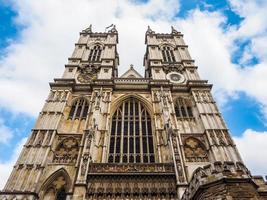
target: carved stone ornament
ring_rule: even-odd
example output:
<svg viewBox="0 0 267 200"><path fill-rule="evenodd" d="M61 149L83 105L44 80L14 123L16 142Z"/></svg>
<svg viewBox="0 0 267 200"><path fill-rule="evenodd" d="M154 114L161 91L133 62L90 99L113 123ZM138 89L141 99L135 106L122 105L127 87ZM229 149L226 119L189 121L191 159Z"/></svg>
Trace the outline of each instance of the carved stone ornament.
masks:
<svg viewBox="0 0 267 200"><path fill-rule="evenodd" d="M183 66L181 65L169 65L167 66L163 66L163 71L167 74L171 72L176 72L181 73L182 69L183 71Z"/></svg>
<svg viewBox="0 0 267 200"><path fill-rule="evenodd" d="M184 142L184 149L185 157L187 162L206 162L208 161L208 157L206 149L204 145L199 140L192 137L188 137Z"/></svg>
<svg viewBox="0 0 267 200"><path fill-rule="evenodd" d="M79 148L77 140L71 137L64 139L63 141L59 143L54 154L53 162L58 163L75 163L77 159L78 155Z"/></svg>
<svg viewBox="0 0 267 200"><path fill-rule="evenodd" d="M80 73L77 78L77 80L81 83L89 83L94 79L95 79L97 74L99 70L99 66L91 65L87 65L85 66L80 66Z"/></svg>
<svg viewBox="0 0 267 200"><path fill-rule="evenodd" d="M167 79L171 81L173 83L183 83L185 81L185 77L180 73L176 72L171 72L167 74Z"/></svg>

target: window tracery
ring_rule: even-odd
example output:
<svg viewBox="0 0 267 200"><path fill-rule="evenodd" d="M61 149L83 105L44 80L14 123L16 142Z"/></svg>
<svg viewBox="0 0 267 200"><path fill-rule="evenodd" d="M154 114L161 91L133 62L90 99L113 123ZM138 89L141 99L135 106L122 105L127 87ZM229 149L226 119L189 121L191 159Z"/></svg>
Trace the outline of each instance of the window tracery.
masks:
<svg viewBox="0 0 267 200"><path fill-rule="evenodd" d="M98 62L100 61L102 49L100 45L95 45L90 51L88 59L88 61L94 62Z"/></svg>
<svg viewBox="0 0 267 200"><path fill-rule="evenodd" d="M67 118L74 120L72 119L77 119L81 120L82 119L86 119L88 112L89 105L86 99L82 98L80 98L76 100L72 105L71 109L69 113L69 117Z"/></svg>
<svg viewBox="0 0 267 200"><path fill-rule="evenodd" d="M175 107L175 111L176 117L181 118L187 118L194 117L193 114L192 106L190 100L188 99L182 98L178 98L176 101Z"/></svg>
<svg viewBox="0 0 267 200"><path fill-rule="evenodd" d="M177 61L175 59L174 53L172 48L168 46L164 46L163 48L162 46L162 51L163 61L166 62L173 62Z"/></svg>
<svg viewBox="0 0 267 200"><path fill-rule="evenodd" d="M113 115L111 125L111 134L110 141L108 162L123 163L151 163L155 162L154 149L152 131L151 118L146 108L142 104L142 103L133 98L130 98L122 103L117 109Z"/></svg>

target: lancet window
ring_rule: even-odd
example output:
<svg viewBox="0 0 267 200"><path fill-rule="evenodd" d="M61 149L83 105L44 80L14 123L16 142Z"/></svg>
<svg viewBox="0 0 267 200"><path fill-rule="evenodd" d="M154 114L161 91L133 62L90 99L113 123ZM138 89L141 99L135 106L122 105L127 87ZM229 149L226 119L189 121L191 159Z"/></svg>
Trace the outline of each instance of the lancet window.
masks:
<svg viewBox="0 0 267 200"><path fill-rule="evenodd" d="M122 103L117 109L113 115L112 119L111 128L109 152L108 162L115 163L154 163L155 161L154 149L152 131L151 118L146 108L142 104L141 102L133 98L130 98Z"/></svg>
<svg viewBox="0 0 267 200"><path fill-rule="evenodd" d="M88 61L95 62L99 62L100 60L102 49L100 45L95 45L90 51Z"/></svg>
<svg viewBox="0 0 267 200"><path fill-rule="evenodd" d="M86 119L88 112L89 105L86 99L82 98L80 98L76 100L73 104L70 111L69 115L69 119Z"/></svg>
<svg viewBox="0 0 267 200"><path fill-rule="evenodd" d="M166 46L162 48L162 54L164 63L165 62L175 62L175 57L172 49L170 48L172 47Z"/></svg>
<svg viewBox="0 0 267 200"><path fill-rule="evenodd" d="M175 111L176 117L180 118L193 117L193 115L192 106L190 100L183 98L178 98L176 101L175 107Z"/></svg>

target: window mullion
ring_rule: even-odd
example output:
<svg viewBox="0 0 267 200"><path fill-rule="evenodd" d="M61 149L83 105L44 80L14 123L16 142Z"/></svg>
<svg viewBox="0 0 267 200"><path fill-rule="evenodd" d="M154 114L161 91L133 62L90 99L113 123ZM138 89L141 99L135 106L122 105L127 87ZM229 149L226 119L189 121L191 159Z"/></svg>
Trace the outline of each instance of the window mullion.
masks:
<svg viewBox="0 0 267 200"><path fill-rule="evenodd" d="M135 110L135 101L133 100L132 104L133 114L132 112L133 116L133 132L134 130L133 135L133 148L134 162L136 162L136 128L135 119L136 121L135 115L136 117Z"/></svg>
<svg viewBox="0 0 267 200"><path fill-rule="evenodd" d="M78 99L75 104L75 109L72 120L75 120L78 108L79 107L80 99Z"/></svg>
<svg viewBox="0 0 267 200"><path fill-rule="evenodd" d="M79 119L82 119L83 114L85 106L86 101L83 99L82 101L82 105L80 106L82 106L80 114Z"/></svg>
<svg viewBox="0 0 267 200"><path fill-rule="evenodd" d="M138 102L138 109L140 114L139 116L139 120L140 134L139 133L140 139L140 162L143 163L143 138L142 123L142 113L141 109L140 102Z"/></svg>
<svg viewBox="0 0 267 200"><path fill-rule="evenodd" d="M183 104L186 115L185 117L189 117L188 111L187 110L187 106L185 100L183 98Z"/></svg>
<svg viewBox="0 0 267 200"><path fill-rule="evenodd" d="M150 163L150 158L149 154L150 156L149 142L148 127L147 114L147 110L145 113L145 122L146 130L145 128L146 134L147 145L146 143L147 147L147 151L148 163Z"/></svg>

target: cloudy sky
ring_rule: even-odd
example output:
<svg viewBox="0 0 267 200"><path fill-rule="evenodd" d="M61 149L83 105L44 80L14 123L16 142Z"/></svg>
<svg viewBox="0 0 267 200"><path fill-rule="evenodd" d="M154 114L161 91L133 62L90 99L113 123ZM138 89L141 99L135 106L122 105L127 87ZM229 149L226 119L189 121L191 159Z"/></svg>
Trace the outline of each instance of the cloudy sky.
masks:
<svg viewBox="0 0 267 200"><path fill-rule="evenodd" d="M93 23L93 31L103 32L108 25L115 23L119 32L119 43L118 50L120 58L119 74L126 71L130 64L134 64L135 68L143 75L144 70L141 62L145 51L144 38L148 24L156 32L169 33L171 25L183 33L190 52L198 67L202 78L207 80L214 85L213 93L232 135L236 142L244 161L254 174L267 175L267 89L267 0L153 0L147 1L131 0L47 0L42 2L34 0L0 0L0 146L0 188L2 188L23 145L41 109L49 90L48 83L61 76L68 58L72 52L81 30Z"/></svg>

